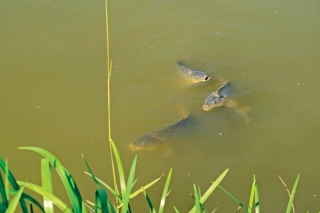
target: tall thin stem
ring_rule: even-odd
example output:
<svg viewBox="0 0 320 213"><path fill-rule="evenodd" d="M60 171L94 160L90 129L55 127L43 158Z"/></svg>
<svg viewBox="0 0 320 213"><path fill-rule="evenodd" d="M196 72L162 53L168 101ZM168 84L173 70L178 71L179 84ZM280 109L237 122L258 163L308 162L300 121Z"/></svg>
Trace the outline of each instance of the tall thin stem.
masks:
<svg viewBox="0 0 320 213"><path fill-rule="evenodd" d="M117 193L118 193L118 191L115 173L115 169L114 165L112 148L111 139L112 141L111 132L111 122L110 99L110 84L112 65L112 61L110 61L109 43L108 16L108 5L107 0L105 0L105 7L106 13L105 11L106 17L106 37L107 57L107 80L108 102L108 138L110 150L110 154L112 167L112 171L114 183L114 188ZM118 201L117 195L116 198Z"/></svg>

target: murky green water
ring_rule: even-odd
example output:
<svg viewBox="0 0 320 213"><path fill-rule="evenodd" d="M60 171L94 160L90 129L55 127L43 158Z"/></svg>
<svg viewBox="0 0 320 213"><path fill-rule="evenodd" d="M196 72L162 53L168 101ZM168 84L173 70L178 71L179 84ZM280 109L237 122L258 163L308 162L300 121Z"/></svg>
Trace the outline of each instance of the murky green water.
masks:
<svg viewBox="0 0 320 213"><path fill-rule="evenodd" d="M194 116L194 127L183 136L175 139L170 146L170 150L138 153L137 188L173 168L172 191L166 205L166 212L173 212L173 204L182 212L188 211L194 203L190 195L193 183L200 185L203 192L226 167L231 169L222 185L246 204L254 173L258 179L261 209L265 212L283 212L289 198L277 175L281 175L290 189L299 172L301 176L295 201L295 209L299 212L314 212L320 209L319 131L320 77L320 1L174 1L140 1L109 1L111 57L113 64L111 87L112 134L128 168L134 155L128 148L127 144L140 136L178 121L182 116L176 105L181 105ZM108 150L106 116L107 111L105 29L104 2L74 1L61 2L43 1L2 1L0 5L0 103L1 116L0 125L1 144L0 155L9 158L9 163L18 179L39 183L39 156L33 153L16 150L20 146L38 146L49 150L61 160L75 177L85 198L93 200L94 183L83 174L85 167L81 159L83 152L98 177L111 181L110 159ZM221 108L206 112L200 108L206 97L217 88L219 81L200 86L188 87L177 73L175 60L182 60L221 79L230 80L234 86L235 99L241 107L249 108L250 122L246 123L231 109ZM218 212L234 212L238 205L218 189L206 205L209 210L218 207ZM147 205L141 196L133 201L133 210L147 213ZM159 202L164 181L148 192L155 203ZM35 167L27 167L31 162Z"/></svg>

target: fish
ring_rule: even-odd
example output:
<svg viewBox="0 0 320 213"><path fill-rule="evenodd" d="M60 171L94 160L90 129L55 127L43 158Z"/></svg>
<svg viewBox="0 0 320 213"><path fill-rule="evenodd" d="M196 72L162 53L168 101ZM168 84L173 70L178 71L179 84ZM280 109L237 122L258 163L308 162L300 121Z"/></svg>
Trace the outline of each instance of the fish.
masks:
<svg viewBox="0 0 320 213"><path fill-rule="evenodd" d="M149 150L149 151L158 149L161 147L172 138L176 136L176 135L185 131L188 122L190 118L189 113L186 117L175 123L166 127L142 136L137 139L131 143L130 142L129 147L132 151L145 150Z"/></svg>
<svg viewBox="0 0 320 213"><path fill-rule="evenodd" d="M207 75L205 72L197 70L193 68L188 67L182 64L182 62L176 61L177 65L180 72L185 78L193 84L198 84L208 82L211 80L211 76Z"/></svg>
<svg viewBox="0 0 320 213"><path fill-rule="evenodd" d="M214 108L223 106L232 107L236 107L236 105L232 100L228 99L231 94L233 90L231 83L228 81L226 81L215 91L210 94L206 99L202 107L203 110L208 111Z"/></svg>
<svg viewBox="0 0 320 213"><path fill-rule="evenodd" d="M232 95L233 88L230 82L226 81L222 83L222 84L218 89L210 94L206 99L202 107L203 111L208 111L214 108L225 106L231 108L247 123L252 120L248 117L247 113L250 109L247 107L238 108L236 103L232 100L230 100L230 96Z"/></svg>

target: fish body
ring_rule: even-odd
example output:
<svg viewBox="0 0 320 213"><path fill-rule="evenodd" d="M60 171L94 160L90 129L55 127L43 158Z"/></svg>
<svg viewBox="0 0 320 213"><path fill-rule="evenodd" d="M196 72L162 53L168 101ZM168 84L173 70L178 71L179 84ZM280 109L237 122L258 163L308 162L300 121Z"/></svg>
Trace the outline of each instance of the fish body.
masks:
<svg viewBox="0 0 320 213"><path fill-rule="evenodd" d="M179 133L184 131L185 130L187 125L187 121L189 120L189 115L185 118L184 118L176 123L161 129L142 136L130 144L129 143L129 147L132 151L143 150L154 150L161 147L161 146L171 138L175 136Z"/></svg>
<svg viewBox="0 0 320 213"><path fill-rule="evenodd" d="M206 99L203 106L202 105L203 110L208 111L212 109L213 108L224 106L234 107L235 104L230 100L228 100L228 97L231 95L232 91L232 86L230 82L229 81L225 81L221 87L220 87L215 91L210 94Z"/></svg>
<svg viewBox="0 0 320 213"><path fill-rule="evenodd" d="M194 84L202 83L207 82L212 78L204 72L188 67L184 65L180 62L177 62L177 65L180 72L185 78Z"/></svg>

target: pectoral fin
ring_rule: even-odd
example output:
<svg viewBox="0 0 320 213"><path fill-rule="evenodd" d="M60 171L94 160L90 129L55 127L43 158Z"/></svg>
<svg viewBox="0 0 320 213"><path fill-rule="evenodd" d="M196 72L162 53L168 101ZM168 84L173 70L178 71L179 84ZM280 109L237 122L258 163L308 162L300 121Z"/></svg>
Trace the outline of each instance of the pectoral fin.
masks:
<svg viewBox="0 0 320 213"><path fill-rule="evenodd" d="M233 108L237 106L237 105L234 101L230 100L228 100L225 105L227 107L232 107Z"/></svg>
<svg viewBox="0 0 320 213"><path fill-rule="evenodd" d="M247 114L250 109L251 108L245 107L241 107L243 108L237 109L235 107L235 111L244 119L246 123L250 122L251 120L248 116Z"/></svg>

